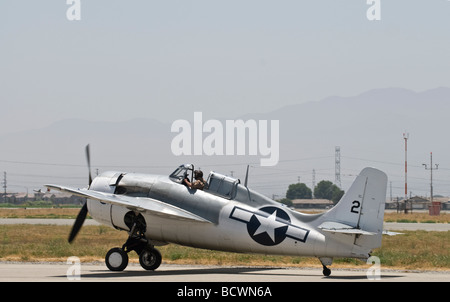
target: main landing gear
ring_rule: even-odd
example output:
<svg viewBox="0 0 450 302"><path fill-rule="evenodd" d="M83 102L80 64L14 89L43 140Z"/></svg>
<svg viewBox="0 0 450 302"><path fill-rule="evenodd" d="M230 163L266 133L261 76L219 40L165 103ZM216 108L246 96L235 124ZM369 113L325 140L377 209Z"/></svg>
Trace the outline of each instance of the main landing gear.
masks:
<svg viewBox="0 0 450 302"><path fill-rule="evenodd" d="M105 257L105 265L112 271L122 271L127 267L129 258L128 253L133 250L139 255L139 264L146 270L155 270L160 266L162 259L160 252L151 245L145 237L144 233L146 229L145 221L140 213L137 217L130 211L131 215L125 215L125 221L130 227L129 237L125 243L121 248L117 247L110 249Z"/></svg>

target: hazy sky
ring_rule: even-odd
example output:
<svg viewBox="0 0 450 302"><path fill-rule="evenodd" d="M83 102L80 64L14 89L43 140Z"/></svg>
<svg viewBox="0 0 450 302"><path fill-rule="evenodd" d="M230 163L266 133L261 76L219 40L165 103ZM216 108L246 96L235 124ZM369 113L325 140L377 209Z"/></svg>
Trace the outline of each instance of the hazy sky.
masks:
<svg viewBox="0 0 450 302"><path fill-rule="evenodd" d="M234 118L242 113L267 112L289 104L319 100L330 95L352 96L373 88L400 87L417 91L450 85L450 0L381 0L381 21L369 21L365 15L370 6L363 0L269 1L265 0L225 1L200 0L160 1L138 0L81 0L81 21L68 21L66 13L70 6L65 1L3 0L0 4L0 134L45 126L56 120L75 117L93 120L125 120L138 117L156 118L167 123L201 110L210 118Z"/></svg>
<svg viewBox="0 0 450 302"><path fill-rule="evenodd" d="M367 17L369 6L366 0L239 0L132 0L81 0L80 21L69 21L66 14L72 5L63 0L1 0L0 8L0 135L48 126L56 121L71 118L81 118L93 121L122 121L137 118L154 118L169 124L180 118L192 120L194 111L202 111L204 119L233 119L249 113L265 113L288 105L316 101L332 96L353 96L377 88L397 87L418 91L450 86L450 0L381 0L380 21L369 21ZM85 184L84 142L68 152L67 158L57 158L60 154L48 145L52 138L45 138L47 149L19 148L15 145L4 144L0 150L1 171L8 171L8 184L14 189L24 187L31 188L50 181L42 175L75 177ZM311 178L311 169L317 169L317 181L325 171L332 180L334 172L334 141L321 151L314 145L299 149L297 167L283 153L278 167L260 171L266 178L252 176L252 182L267 188L267 178L287 174L288 179L279 179L276 189L269 188L267 194L284 194L287 185L300 174L303 179ZM395 162L394 171L387 169L395 191L402 192L403 129L391 129L396 146L385 146L396 156L384 159L380 150L355 150L343 145L343 174L354 174L359 165L370 165L381 162ZM410 179L421 183L412 189L424 195L428 191L428 174L420 164L427 160L429 151L434 151L441 168L436 181L447 182L443 175L446 168L445 147L424 151L418 155ZM79 164L77 172L64 166L57 172L43 171L42 166L11 163L7 161ZM122 165L136 156L136 149L126 154L118 154L112 163ZM414 144L422 146L424 142L416 131L411 134L411 156L415 150ZM107 155L93 139L94 162ZM325 168L305 160L311 157L307 149L315 156L328 157L320 162ZM218 168L240 172L244 166L229 167L224 164ZM350 162L350 157L371 158L369 162ZM30 184L24 183L27 174L39 176ZM169 161L175 166L183 159L177 158ZM205 158L216 164L223 159ZM150 157L144 165L154 165ZM349 183L354 177L347 176L344 182ZM40 137L37 144L45 142Z"/></svg>

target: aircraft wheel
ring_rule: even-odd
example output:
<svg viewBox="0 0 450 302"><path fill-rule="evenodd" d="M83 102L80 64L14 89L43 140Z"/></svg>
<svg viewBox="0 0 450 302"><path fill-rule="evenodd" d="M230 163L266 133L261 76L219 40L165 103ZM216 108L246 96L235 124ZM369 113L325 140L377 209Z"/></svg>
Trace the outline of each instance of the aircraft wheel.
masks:
<svg viewBox="0 0 450 302"><path fill-rule="evenodd" d="M323 269L323 275L327 277L330 276L331 272L332 271L328 268L324 266Z"/></svg>
<svg viewBox="0 0 450 302"><path fill-rule="evenodd" d="M105 257L105 263L109 270L114 271L122 271L127 267L128 263L128 254L121 248L117 248L117 247L110 250L109 250Z"/></svg>
<svg viewBox="0 0 450 302"><path fill-rule="evenodd" d="M153 270L157 269L160 265L162 260L162 256L158 250L152 247L147 246L147 247L143 249L141 253L139 255L139 261L141 266L146 270Z"/></svg>

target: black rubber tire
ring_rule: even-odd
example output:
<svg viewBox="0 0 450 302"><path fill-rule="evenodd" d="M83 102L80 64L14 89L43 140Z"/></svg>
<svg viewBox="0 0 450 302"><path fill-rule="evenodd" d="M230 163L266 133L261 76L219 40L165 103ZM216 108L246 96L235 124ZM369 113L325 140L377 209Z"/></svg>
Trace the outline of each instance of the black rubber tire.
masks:
<svg viewBox="0 0 450 302"><path fill-rule="evenodd" d="M142 251L139 256L139 262L142 267L146 270L156 270L160 265L162 261L162 257L160 253L157 249L151 247L147 247L142 250Z"/></svg>
<svg viewBox="0 0 450 302"><path fill-rule="evenodd" d="M114 271L122 271L127 267L129 259L128 254L121 248L116 247L109 250L105 257L105 263L109 270Z"/></svg>
<svg viewBox="0 0 450 302"><path fill-rule="evenodd" d="M323 275L327 277L331 275L331 270L328 268L323 268Z"/></svg>

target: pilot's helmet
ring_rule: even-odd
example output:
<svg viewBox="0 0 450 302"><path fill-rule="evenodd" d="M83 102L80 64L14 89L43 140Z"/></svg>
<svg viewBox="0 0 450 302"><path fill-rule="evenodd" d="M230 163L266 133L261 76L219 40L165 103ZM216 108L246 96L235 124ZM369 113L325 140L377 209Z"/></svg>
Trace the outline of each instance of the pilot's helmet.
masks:
<svg viewBox="0 0 450 302"><path fill-rule="evenodd" d="M196 179L204 177L203 176L203 174L201 170L195 170L194 172L194 176Z"/></svg>

